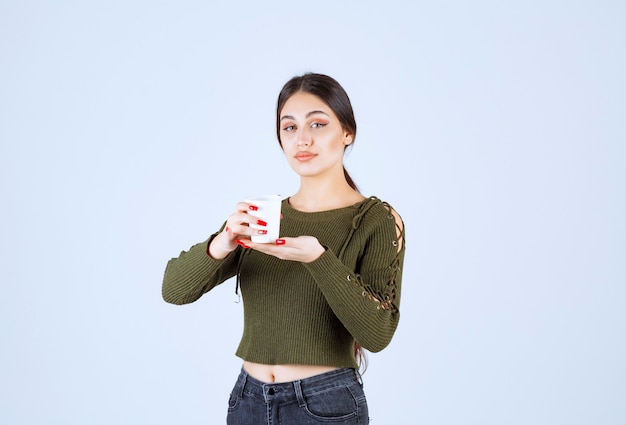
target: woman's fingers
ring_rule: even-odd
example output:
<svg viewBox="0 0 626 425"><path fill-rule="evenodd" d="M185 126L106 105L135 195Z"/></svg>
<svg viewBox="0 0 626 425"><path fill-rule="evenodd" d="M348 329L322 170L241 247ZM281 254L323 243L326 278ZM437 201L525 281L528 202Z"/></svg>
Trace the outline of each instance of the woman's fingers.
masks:
<svg viewBox="0 0 626 425"><path fill-rule="evenodd" d="M227 232L231 240L235 240L256 235L262 235L267 233L266 229L263 228L267 225L267 223L248 213L248 211L254 211L258 208L252 204L244 202L239 202L236 207L236 211L228 219L224 231Z"/></svg>
<svg viewBox="0 0 626 425"><path fill-rule="evenodd" d="M250 203L244 202L239 202L236 207L236 210L239 212L257 211L258 207L257 206Z"/></svg>
<svg viewBox="0 0 626 425"><path fill-rule="evenodd" d="M216 237L208 248L208 254L214 258L225 258L225 256L239 245L245 248L251 247L243 240L250 241L250 237L254 235L261 235L267 232L263 227L267 224L253 216L248 214L249 211L254 211L258 209L255 205L245 202L241 202L236 205L235 212L229 216L221 233Z"/></svg>
<svg viewBox="0 0 626 425"><path fill-rule="evenodd" d="M325 249L314 236L301 236L300 237L284 238L277 239L274 243L255 243L248 239L239 239L238 244L245 248L251 248L276 257L280 259L287 260L305 262L310 262L318 258L324 253Z"/></svg>

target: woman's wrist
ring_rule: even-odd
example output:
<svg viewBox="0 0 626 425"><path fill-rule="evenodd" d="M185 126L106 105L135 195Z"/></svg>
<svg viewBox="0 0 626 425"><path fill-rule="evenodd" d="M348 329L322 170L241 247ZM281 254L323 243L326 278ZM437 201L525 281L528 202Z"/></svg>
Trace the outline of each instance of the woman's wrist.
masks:
<svg viewBox="0 0 626 425"><path fill-rule="evenodd" d="M324 245L319 244L319 246L313 254L311 259L308 261L306 261L306 263L310 263L317 260L318 259L326 252L326 247L322 246Z"/></svg>
<svg viewBox="0 0 626 425"><path fill-rule="evenodd" d="M212 239L207 249L207 254L212 258L216 260L222 260L236 248L236 244L235 246L227 240L223 239L228 238L225 232L221 232Z"/></svg>

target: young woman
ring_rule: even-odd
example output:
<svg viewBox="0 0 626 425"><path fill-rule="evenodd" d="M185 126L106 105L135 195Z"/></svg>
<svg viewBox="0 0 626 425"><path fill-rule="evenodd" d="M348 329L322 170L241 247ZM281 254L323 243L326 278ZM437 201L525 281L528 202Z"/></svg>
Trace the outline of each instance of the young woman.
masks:
<svg viewBox="0 0 626 425"><path fill-rule="evenodd" d="M375 197L367 198L361 194L343 166L344 151L355 141L356 125L350 100L342 87L331 76L309 73L288 80L278 96L276 120L278 141L290 165L300 178L299 191L282 202L281 238L272 243L253 243L250 236L266 231L253 229L250 224L262 224L248 212L257 209L255 205L241 201L219 231L167 263L162 289L164 300L176 304L191 303L222 282L235 276L244 301L244 332L236 354L243 360L243 366L229 400L227 423L232 425L287 424L369 424L367 404L358 370L363 348L376 353L389 345L399 320L400 288L404 254L404 227L401 218L391 206Z"/></svg>

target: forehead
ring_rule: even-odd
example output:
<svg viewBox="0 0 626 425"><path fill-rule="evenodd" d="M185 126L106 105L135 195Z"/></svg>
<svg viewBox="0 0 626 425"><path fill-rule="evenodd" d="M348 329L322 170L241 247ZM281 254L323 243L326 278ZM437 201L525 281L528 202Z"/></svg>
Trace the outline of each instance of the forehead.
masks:
<svg viewBox="0 0 626 425"><path fill-rule="evenodd" d="M305 115L312 111L321 111L333 116L334 116L333 112L329 106L319 97L310 93L300 91L292 95L285 103L281 111L281 116L286 115L290 115L296 117L300 115Z"/></svg>

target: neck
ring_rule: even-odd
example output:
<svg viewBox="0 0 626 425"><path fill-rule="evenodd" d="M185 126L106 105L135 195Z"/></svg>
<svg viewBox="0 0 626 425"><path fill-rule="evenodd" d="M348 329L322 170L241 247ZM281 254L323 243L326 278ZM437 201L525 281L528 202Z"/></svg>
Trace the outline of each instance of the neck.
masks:
<svg viewBox="0 0 626 425"><path fill-rule="evenodd" d="M321 211L345 207L352 205L364 199L364 197L347 183L342 171L341 178L321 178L320 176L312 177L301 177L300 187L297 193L290 197L290 204L296 209L307 212Z"/></svg>

